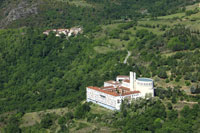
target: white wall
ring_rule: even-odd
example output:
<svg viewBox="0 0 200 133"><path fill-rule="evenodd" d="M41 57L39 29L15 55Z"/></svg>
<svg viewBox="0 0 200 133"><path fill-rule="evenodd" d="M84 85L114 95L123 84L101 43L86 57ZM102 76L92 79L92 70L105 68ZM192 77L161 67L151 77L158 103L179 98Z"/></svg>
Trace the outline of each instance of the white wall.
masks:
<svg viewBox="0 0 200 133"><path fill-rule="evenodd" d="M114 96L101 92L88 88L87 89L87 99L91 99L95 101L96 101L97 105L99 103L97 102L105 104L109 106L111 106L117 109L118 108L117 101L118 97L116 96Z"/></svg>
<svg viewBox="0 0 200 133"><path fill-rule="evenodd" d="M134 91L134 73L132 72L130 72L130 85L129 83L130 87L129 86L130 90L130 91Z"/></svg>
<svg viewBox="0 0 200 133"><path fill-rule="evenodd" d="M151 93L153 98L154 94L153 96L154 92L153 81L142 81L136 80L136 90L140 91L141 93L143 98L146 96L144 95Z"/></svg>
<svg viewBox="0 0 200 133"><path fill-rule="evenodd" d="M104 82L104 87L113 86L115 88L118 86L116 84L112 84L107 82Z"/></svg>
<svg viewBox="0 0 200 133"><path fill-rule="evenodd" d="M113 86L112 84L105 82L104 83L104 87Z"/></svg>
<svg viewBox="0 0 200 133"><path fill-rule="evenodd" d="M122 81L121 87L122 86L128 88L130 88L130 83L129 83Z"/></svg>

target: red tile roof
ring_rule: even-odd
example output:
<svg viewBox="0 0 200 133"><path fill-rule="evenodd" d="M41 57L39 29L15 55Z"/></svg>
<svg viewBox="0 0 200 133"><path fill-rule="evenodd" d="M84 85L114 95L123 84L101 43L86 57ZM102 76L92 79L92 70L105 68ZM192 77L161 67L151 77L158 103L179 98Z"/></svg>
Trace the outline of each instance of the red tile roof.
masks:
<svg viewBox="0 0 200 133"><path fill-rule="evenodd" d="M122 81L125 82L130 83L130 80L126 79Z"/></svg>
<svg viewBox="0 0 200 133"><path fill-rule="evenodd" d="M124 93L123 92L122 96L134 94L140 93L140 91L132 91Z"/></svg>
<svg viewBox="0 0 200 133"><path fill-rule="evenodd" d="M121 86L117 88L120 89L130 91L130 88L125 87Z"/></svg>
<svg viewBox="0 0 200 133"><path fill-rule="evenodd" d="M58 31L65 31L69 29L67 29L55 29Z"/></svg>
<svg viewBox="0 0 200 133"><path fill-rule="evenodd" d="M119 94L114 90L116 89L110 89L114 91L104 90L100 89L99 87L90 86L88 87L87 88L95 90L101 92L114 96L120 96L120 94ZM129 92L122 93L121 96L124 96L133 94L140 93L140 91L127 91ZM123 87L118 88L120 89L124 89L125 90L129 89L130 90L129 88Z"/></svg>
<svg viewBox="0 0 200 133"><path fill-rule="evenodd" d="M108 86L106 87L101 87L101 89L116 89L112 86Z"/></svg>
<svg viewBox="0 0 200 133"><path fill-rule="evenodd" d="M87 88L95 90L101 92L114 96L119 96L119 94L115 92L111 92L104 90L101 89L97 87L90 86L88 87Z"/></svg>

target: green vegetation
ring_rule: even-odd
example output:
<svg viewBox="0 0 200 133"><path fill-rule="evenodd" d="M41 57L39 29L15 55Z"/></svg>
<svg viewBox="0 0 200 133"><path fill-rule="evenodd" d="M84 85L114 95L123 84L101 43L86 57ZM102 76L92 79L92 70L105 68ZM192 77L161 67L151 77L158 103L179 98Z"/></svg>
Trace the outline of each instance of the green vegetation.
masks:
<svg viewBox="0 0 200 133"><path fill-rule="evenodd" d="M5 112L14 110L27 111L37 111L43 109L59 107L64 107L70 104L73 105L85 99L85 86L94 85L101 85L105 79L111 79L115 76L120 73L120 68L122 73L126 73L130 70L129 66L126 66L120 63L125 58L126 52L122 51L111 52L105 55L96 53L93 49L94 42L83 36L73 37L68 40L56 37L53 33L48 36L42 35L40 30L24 29L14 30L2 31L0 44L0 49L2 50L1 57L1 84L1 89L0 112ZM10 53L6 53L6 49L10 49ZM15 90L15 95L12 95L13 91L11 90ZM106 60L112 57L112 61ZM8 78L10 82L7 82ZM105 62L103 63L99 64L101 62Z"/></svg>
<svg viewBox="0 0 200 133"><path fill-rule="evenodd" d="M137 101L137 103L134 103L126 107L126 109L121 112L117 115L117 119L114 123L115 126L122 129L122 132L175 132L188 132L199 131L199 124L198 122L199 118L197 117L200 106L196 104L192 107L191 108L188 106L184 106L180 113L172 107L173 108L167 109L166 109L165 105L159 100L155 100L143 101Z"/></svg>
<svg viewBox="0 0 200 133"><path fill-rule="evenodd" d="M182 10L186 5L196 3L191 1L185 0L162 0L158 2L157 0L152 1L146 0L139 1L137 0L117 0L113 1L103 0L99 1L99 0L57 0L26 0L27 4L39 5L37 7L38 14L31 14L24 17L23 16L16 20L9 23L5 22L7 24L0 25L0 26L5 27L9 27L9 28L26 26L48 28L66 27L70 27L79 25L84 26L90 29L97 24L101 24L110 23L114 20L123 19L121 20L126 20L139 18L143 18L146 16L150 16L153 18L159 16L167 15L172 14L178 12L183 12ZM24 4L22 0L17 0L13 2L12 0L2 2L3 7L7 7L13 9L19 6ZM1 8L0 11L0 20L6 18L9 13L5 8ZM17 18L20 15L16 15Z"/></svg>
<svg viewBox="0 0 200 133"><path fill-rule="evenodd" d="M0 27L6 28L0 30L0 132L10 133L15 132L85 132L176 132L200 132L199 125L200 72L200 19L198 5L191 1L185 0L117 0L113 1L101 0L49 0L31 1L27 3L37 3L38 14L33 14L19 18ZM130 103L123 101L121 111L117 112L108 110L90 103L85 103L85 86L102 86L104 81L113 79L118 75L128 75L129 71L135 71L139 77L148 77L154 79L156 88L155 97L148 100L139 99ZM84 32L80 35L67 38L59 37L55 37L54 32L47 36L41 33L46 29L59 28L69 28L75 26L81 26ZM0 22L3 22L10 12L1 6L8 7L7 9L15 8L22 0L14 1L16 2L0 0ZM126 63L124 64L124 60L127 55L128 50L131 54Z"/></svg>

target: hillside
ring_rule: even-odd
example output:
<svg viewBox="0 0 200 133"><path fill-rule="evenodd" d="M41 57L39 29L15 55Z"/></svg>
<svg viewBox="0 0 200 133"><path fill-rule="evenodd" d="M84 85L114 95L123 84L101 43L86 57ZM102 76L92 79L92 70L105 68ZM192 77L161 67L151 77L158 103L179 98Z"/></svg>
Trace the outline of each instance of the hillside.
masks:
<svg viewBox="0 0 200 133"><path fill-rule="evenodd" d="M0 48L0 132L116 132L199 132L199 120L200 76L200 9L198 5L198 1L178 0L143 0L139 1L135 0L116 0L112 1L102 0L23 0L9 1L0 0ZM156 97L146 101L141 100L129 104L124 102L121 112L113 112L93 104L84 103L86 86L102 86L104 81L112 79L118 75L128 75L129 71L135 71L139 77L146 77L153 78L155 82L156 92ZM43 34L44 31L54 29L68 29L75 27L83 27L83 33L66 38L65 36L56 37L55 33L51 32L48 36ZM180 126L175 126L177 122Z"/></svg>
<svg viewBox="0 0 200 133"><path fill-rule="evenodd" d="M159 2L155 0L150 2L151 1L145 0L140 1L134 0L120 0L110 1L104 0L102 1L80 0L25 0L27 1L21 0L17 0L15 1L11 0L1 2L2 7L0 10L0 27L5 28L13 28L25 26L42 27L49 28L70 27L79 25L90 26L101 23L108 23L113 20L142 18L149 14L152 17L166 15L182 11L186 5L195 3L197 1L179 0L169 0L167 1L163 0Z"/></svg>

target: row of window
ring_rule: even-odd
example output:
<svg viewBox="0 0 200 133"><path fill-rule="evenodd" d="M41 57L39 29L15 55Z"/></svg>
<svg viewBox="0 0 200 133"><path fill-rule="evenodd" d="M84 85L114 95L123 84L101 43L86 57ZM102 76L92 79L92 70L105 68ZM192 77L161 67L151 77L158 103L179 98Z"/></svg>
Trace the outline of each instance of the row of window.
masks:
<svg viewBox="0 0 200 133"><path fill-rule="evenodd" d="M138 82L137 84L143 86L152 86L152 83L142 83Z"/></svg>
<svg viewBox="0 0 200 133"><path fill-rule="evenodd" d="M105 98L106 98L106 96L100 95L100 97Z"/></svg>
<svg viewBox="0 0 200 133"><path fill-rule="evenodd" d="M87 93L87 97L96 101L106 104L111 106L115 106L116 104L115 100L114 99L110 99L109 97L96 93L92 91L88 91Z"/></svg>

